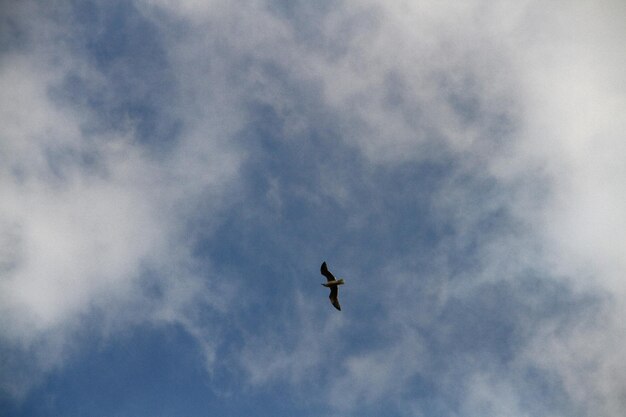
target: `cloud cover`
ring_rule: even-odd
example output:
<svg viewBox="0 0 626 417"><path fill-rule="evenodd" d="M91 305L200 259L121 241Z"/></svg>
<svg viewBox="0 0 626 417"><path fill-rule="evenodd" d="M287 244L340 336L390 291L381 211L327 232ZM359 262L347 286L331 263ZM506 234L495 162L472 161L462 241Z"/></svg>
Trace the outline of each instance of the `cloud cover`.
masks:
<svg viewBox="0 0 626 417"><path fill-rule="evenodd" d="M625 190L623 131L626 91L622 50L624 7L618 2L463 2L297 2L145 1L130 3L10 3L5 7L2 58L2 200L0 207L2 288L0 292L3 389L10 398L23 396L53 368L66 366L85 332L114 344L120 332L135 325L178 323L201 347L214 389L233 396L284 389L293 399L290 406L304 415L377 415L387 409L398 415L621 415L626 382L623 355ZM334 316L310 283L322 258L348 279L340 297L350 313Z"/></svg>

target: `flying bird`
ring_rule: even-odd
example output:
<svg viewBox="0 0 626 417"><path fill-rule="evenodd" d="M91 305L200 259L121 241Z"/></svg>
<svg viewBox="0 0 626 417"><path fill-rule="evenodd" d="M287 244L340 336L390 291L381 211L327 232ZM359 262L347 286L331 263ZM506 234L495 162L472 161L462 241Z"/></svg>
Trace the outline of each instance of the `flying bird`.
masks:
<svg viewBox="0 0 626 417"><path fill-rule="evenodd" d="M331 303L337 310L341 311L341 309L338 298L338 286L344 284L344 279L336 279L333 274L329 271L327 267L326 262L323 262L321 266L321 274L326 277L327 281L326 283L322 283L323 286L330 288L330 293L329 298Z"/></svg>

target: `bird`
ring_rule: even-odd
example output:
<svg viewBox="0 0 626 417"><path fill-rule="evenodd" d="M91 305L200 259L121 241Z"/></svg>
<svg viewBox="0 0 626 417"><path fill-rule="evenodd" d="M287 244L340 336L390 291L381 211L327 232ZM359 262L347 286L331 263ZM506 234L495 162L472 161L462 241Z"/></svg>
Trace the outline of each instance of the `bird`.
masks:
<svg viewBox="0 0 626 417"><path fill-rule="evenodd" d="M333 274L329 271L327 267L326 262L323 262L321 266L321 274L326 277L327 281L326 283L323 283L320 285L330 288L330 293L329 298L331 303L337 310L341 311L341 309L338 298L338 286L344 284L344 279L336 279Z"/></svg>

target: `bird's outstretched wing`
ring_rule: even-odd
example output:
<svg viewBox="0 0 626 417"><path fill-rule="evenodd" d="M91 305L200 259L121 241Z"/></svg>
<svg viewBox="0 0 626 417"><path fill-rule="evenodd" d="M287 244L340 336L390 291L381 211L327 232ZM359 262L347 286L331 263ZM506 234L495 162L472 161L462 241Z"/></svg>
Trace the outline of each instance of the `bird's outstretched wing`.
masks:
<svg viewBox="0 0 626 417"><path fill-rule="evenodd" d="M338 298L338 288L337 286L333 286L330 293L329 298L331 302L331 303L337 310L341 311L341 309Z"/></svg>
<svg viewBox="0 0 626 417"><path fill-rule="evenodd" d="M332 273L327 269L327 267L326 262L323 262L321 266L321 274L326 277L327 281L332 281L336 280Z"/></svg>

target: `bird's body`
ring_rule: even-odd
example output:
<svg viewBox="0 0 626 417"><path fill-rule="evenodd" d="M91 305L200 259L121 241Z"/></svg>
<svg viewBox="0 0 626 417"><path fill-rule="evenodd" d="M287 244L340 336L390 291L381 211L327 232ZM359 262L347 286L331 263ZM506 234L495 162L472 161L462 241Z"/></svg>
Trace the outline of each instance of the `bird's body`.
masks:
<svg viewBox="0 0 626 417"><path fill-rule="evenodd" d="M326 283L323 283L320 285L330 288L331 291L329 297L331 303L337 310L342 311L338 299L338 286L344 284L344 279L336 279L333 274L329 271L327 267L326 262L323 262L321 266L321 274L326 277L327 281Z"/></svg>
<svg viewBox="0 0 626 417"><path fill-rule="evenodd" d="M343 279L339 279L339 280L328 281L327 283L323 283L320 285L330 288L334 286L342 285L345 283Z"/></svg>

